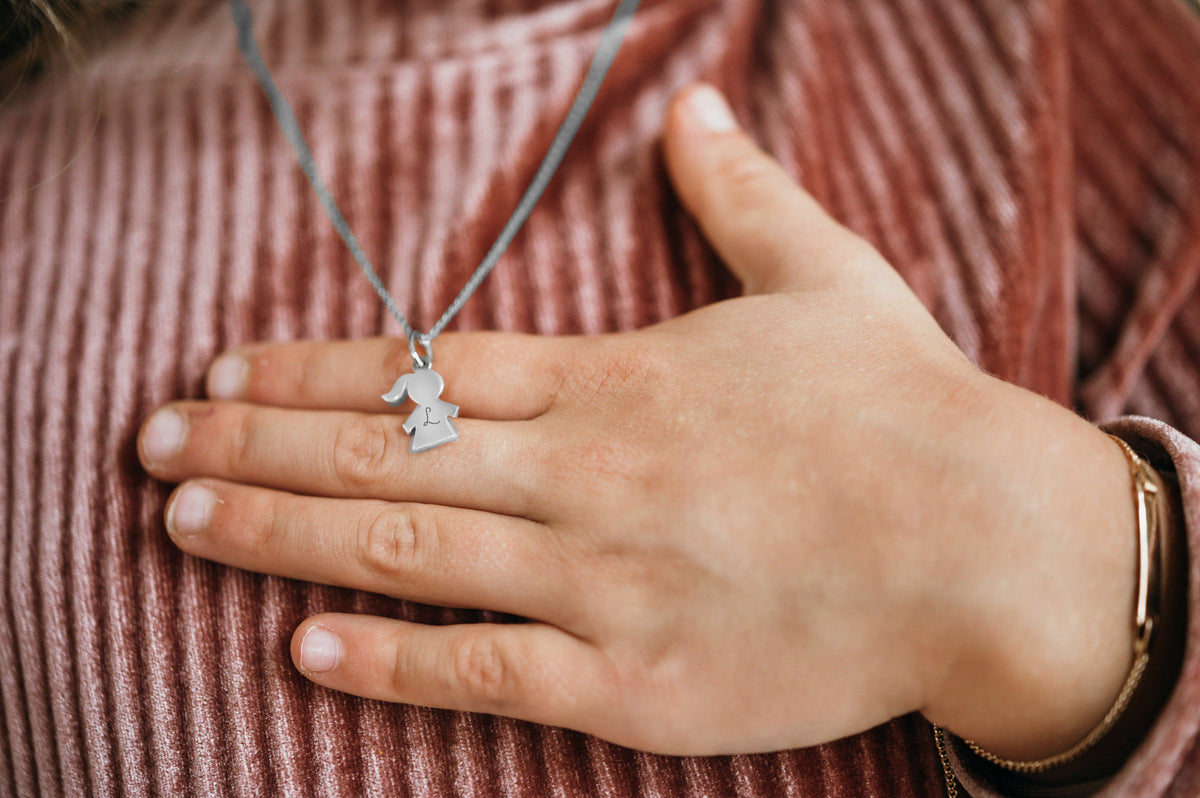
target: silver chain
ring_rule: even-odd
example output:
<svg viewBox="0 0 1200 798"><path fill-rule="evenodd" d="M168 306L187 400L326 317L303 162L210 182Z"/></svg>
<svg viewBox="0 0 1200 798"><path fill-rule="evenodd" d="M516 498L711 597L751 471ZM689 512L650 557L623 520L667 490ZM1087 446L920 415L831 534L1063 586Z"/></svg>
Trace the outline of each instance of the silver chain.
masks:
<svg viewBox="0 0 1200 798"><path fill-rule="evenodd" d="M455 316L494 267L527 218L557 169L596 95L605 76L619 49L626 30L640 0L622 0L612 20L603 32L585 80L534 178L496 241L455 299L427 333L421 333L412 328L370 263L316 168L312 153L300 130L293 110L278 88L254 40L252 16L244 0L230 0L234 19L237 27L239 49L262 86L283 133L295 151L300 167L307 176L332 223L392 316L399 322L409 339L415 361L417 357L413 343L420 342L430 354L432 341Z"/></svg>

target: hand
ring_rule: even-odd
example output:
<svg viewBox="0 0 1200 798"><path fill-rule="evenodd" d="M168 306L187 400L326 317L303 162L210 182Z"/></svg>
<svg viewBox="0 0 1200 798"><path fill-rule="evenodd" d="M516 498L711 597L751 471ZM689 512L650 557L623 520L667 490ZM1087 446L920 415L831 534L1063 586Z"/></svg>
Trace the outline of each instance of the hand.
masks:
<svg viewBox="0 0 1200 798"><path fill-rule="evenodd" d="M687 111L692 90L672 103L663 141L675 189L748 293L636 332L588 337L545 337L499 333L447 333L436 340L435 368L446 378L445 399L461 406L458 442L413 456L401 425L410 408L388 409L378 396L411 365L405 340L250 345L218 360L208 375L211 401L180 401L157 411L139 435L139 452L149 473L181 484L167 505L167 526L178 546L192 554L239 567L443 605L492 609L530 618L527 624L467 624L438 627L346 614L318 614L296 629L291 652L301 673L320 684L371 698L499 714L577 729L635 748L680 755L765 751L827 742L915 710L1003 756L1034 757L1067 748L1101 718L1122 684L1130 658L1134 528L1125 461L1112 441L1065 409L979 372L946 337L900 278L867 243L838 225L740 130L701 125Z"/></svg>

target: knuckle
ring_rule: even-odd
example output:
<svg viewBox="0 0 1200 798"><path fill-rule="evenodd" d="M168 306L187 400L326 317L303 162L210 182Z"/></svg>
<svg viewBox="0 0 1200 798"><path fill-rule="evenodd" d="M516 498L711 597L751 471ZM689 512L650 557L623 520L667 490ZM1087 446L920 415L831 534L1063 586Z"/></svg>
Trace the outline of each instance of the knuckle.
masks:
<svg viewBox="0 0 1200 798"><path fill-rule="evenodd" d="M577 508L611 507L620 504L627 506L641 506L666 481L660 470L661 459L657 448L636 434L629 435L602 432L568 437L545 450L536 466L545 483L552 486L563 506Z"/></svg>
<svg viewBox="0 0 1200 798"><path fill-rule="evenodd" d="M255 444L256 420L253 412L243 410L238 413L236 421L232 426L232 433L226 454L227 470L235 474L245 471L247 467L252 466L251 459Z"/></svg>
<svg viewBox="0 0 1200 798"><path fill-rule="evenodd" d="M574 486L582 499L608 493L615 486L625 489L636 488L653 472L659 459L657 446L647 444L656 438L657 424L672 411L664 405L662 387L673 379L674 361L664 347L635 346L605 346L574 365L561 390L563 403L578 408L589 408L588 412L600 420L599 427L591 426L592 434L572 432L558 436L553 446L548 446L535 456L539 471L550 484ZM629 413L630 407L637 407L645 412Z"/></svg>
<svg viewBox="0 0 1200 798"><path fill-rule="evenodd" d="M623 490L634 490L644 483L649 469L647 451L644 447L619 435L592 438L574 445L566 445L561 452L562 458L558 467L561 472L576 478L565 481L579 485L587 493L608 492L615 486Z"/></svg>
<svg viewBox="0 0 1200 798"><path fill-rule="evenodd" d="M726 202L732 202L734 207L747 203L752 203L769 195L770 190L778 185L778 167L764 155L760 153L748 154L743 146L738 146L730 149L718 156L713 167L717 178L715 183L726 197Z"/></svg>
<svg viewBox="0 0 1200 798"><path fill-rule="evenodd" d="M650 399L656 395L656 388L664 377L664 366L657 351L650 347L639 347L624 341L619 345L604 345L587 358L573 365L569 376L565 378L560 393L572 394L570 398L587 402L599 400L610 401L615 396L626 400Z"/></svg>
<svg viewBox="0 0 1200 798"><path fill-rule="evenodd" d="M246 542L250 551L271 556L281 554L285 549L288 540L294 537L292 533L295 522L290 513L285 512L278 499L263 497L255 503L254 518L258 520Z"/></svg>
<svg viewBox="0 0 1200 798"><path fill-rule="evenodd" d="M381 674L389 683L396 695L403 697L412 693L413 684L420 669L417 657L418 649L414 646L408 635L403 633L394 633L387 648L391 651L390 664L390 674Z"/></svg>
<svg viewBox="0 0 1200 798"><path fill-rule="evenodd" d="M436 534L431 515L417 512L414 507L392 505L383 507L366 515L361 525L358 544L358 556L363 565L371 572L387 577L419 573L428 559L425 554Z"/></svg>
<svg viewBox="0 0 1200 798"><path fill-rule="evenodd" d="M347 416L340 424L335 435L333 450L333 464L334 478L343 489L353 494L360 494L378 484L387 464L394 441L394 432L380 415Z"/></svg>
<svg viewBox="0 0 1200 798"><path fill-rule="evenodd" d="M547 392L541 411L538 415L542 415L560 406L568 395L567 389L571 382L571 377L575 364L572 359L551 359L547 365L549 375Z"/></svg>
<svg viewBox="0 0 1200 798"><path fill-rule="evenodd" d="M454 651L450 670L456 687L474 706L496 710L509 705L513 702L513 678L511 664L495 637L486 633L470 634Z"/></svg>

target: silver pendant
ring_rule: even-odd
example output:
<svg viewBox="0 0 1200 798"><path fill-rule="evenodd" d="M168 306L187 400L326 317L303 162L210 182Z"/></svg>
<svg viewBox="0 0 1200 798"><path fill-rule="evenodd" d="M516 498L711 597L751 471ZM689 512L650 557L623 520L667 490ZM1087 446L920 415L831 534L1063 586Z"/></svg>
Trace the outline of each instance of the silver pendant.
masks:
<svg viewBox="0 0 1200 798"><path fill-rule="evenodd" d="M428 353L423 357L417 354L414 341L411 337L409 343L414 363L414 372L400 376L389 392L381 397L391 406L401 406L410 398L418 405L404 423L403 429L412 436L410 452L418 453L458 439L458 432L451 419L458 416L459 406L438 398L444 389L444 379L431 368L432 354L431 341L421 340Z"/></svg>

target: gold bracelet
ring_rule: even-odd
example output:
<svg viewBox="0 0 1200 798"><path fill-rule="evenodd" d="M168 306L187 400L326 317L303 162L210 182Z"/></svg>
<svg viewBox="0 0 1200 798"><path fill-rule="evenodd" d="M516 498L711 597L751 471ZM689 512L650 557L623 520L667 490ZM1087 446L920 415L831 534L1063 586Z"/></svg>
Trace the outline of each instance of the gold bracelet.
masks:
<svg viewBox="0 0 1200 798"><path fill-rule="evenodd" d="M1040 773L1074 761L1090 749L1111 730L1127 707L1145 671L1150 657L1149 648L1160 609L1161 577L1160 561L1162 512L1159 502L1164 495L1158 474L1121 439L1110 434L1111 438L1119 445L1129 463L1133 486L1138 529L1138 588L1135 618L1134 662L1116 701L1098 725L1083 739L1068 750L1053 756L1037 760L1019 761L1006 759L987 752L971 740L963 741L977 755L989 762L1005 769L1022 773Z"/></svg>

